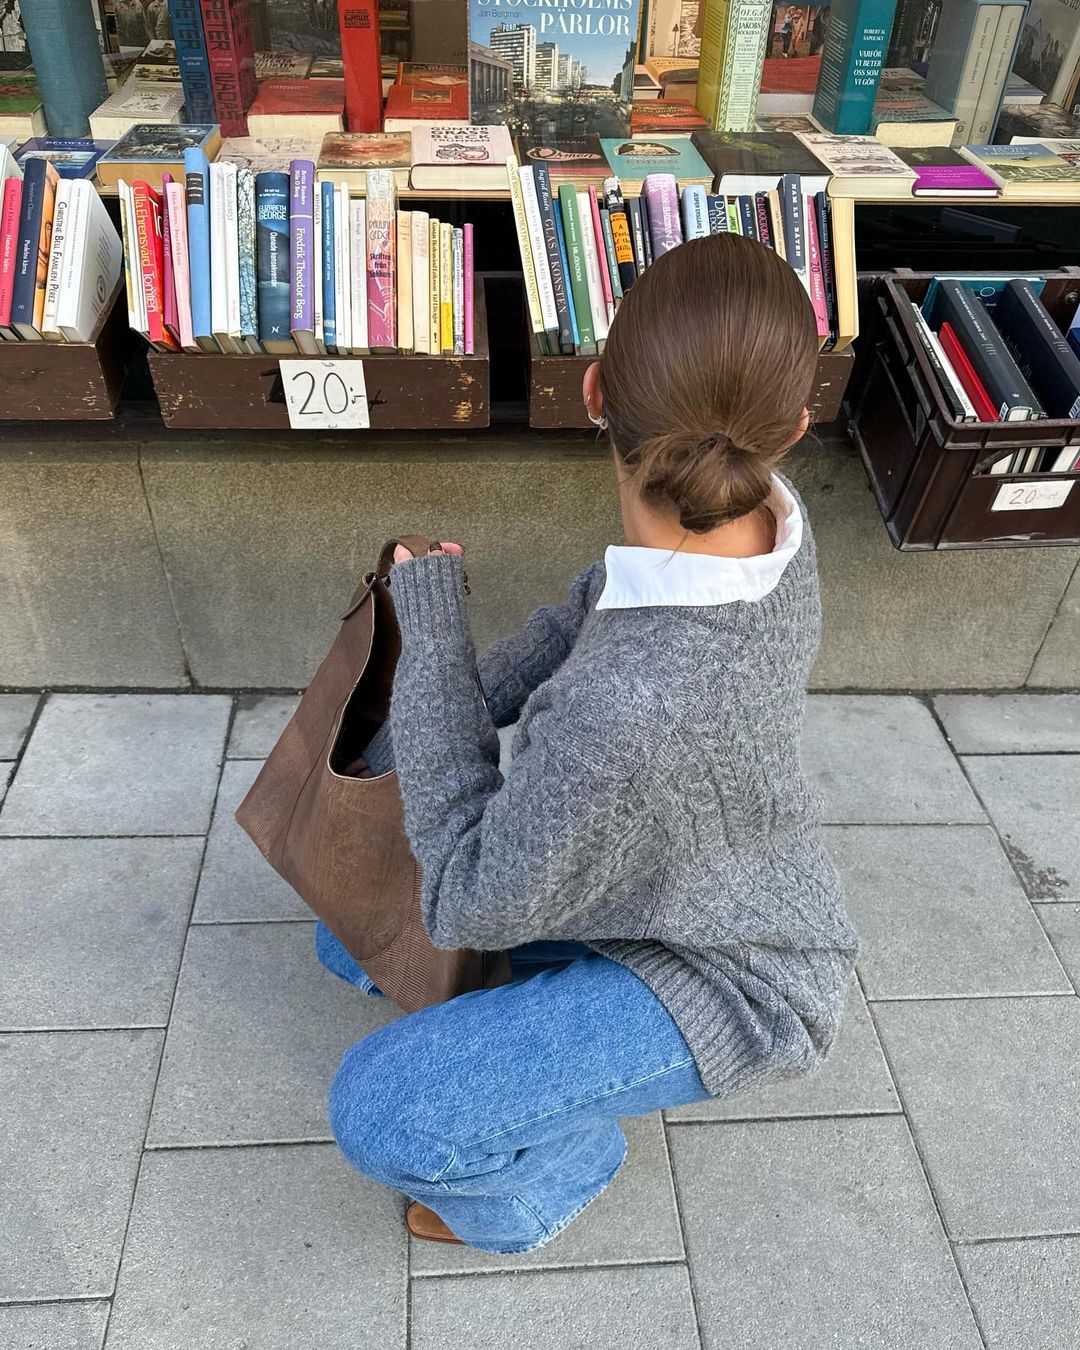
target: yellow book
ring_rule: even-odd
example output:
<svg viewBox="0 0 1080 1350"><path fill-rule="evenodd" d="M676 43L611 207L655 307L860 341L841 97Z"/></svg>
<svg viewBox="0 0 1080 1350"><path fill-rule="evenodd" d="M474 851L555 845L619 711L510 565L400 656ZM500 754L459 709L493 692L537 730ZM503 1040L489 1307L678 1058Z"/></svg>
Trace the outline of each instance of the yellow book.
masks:
<svg viewBox="0 0 1080 1350"><path fill-rule="evenodd" d="M429 223L429 348L432 355L440 355L440 249L441 239L440 222L432 217Z"/></svg>
<svg viewBox="0 0 1080 1350"><path fill-rule="evenodd" d="M400 352L412 352L414 347L412 284L412 211L397 210L397 345Z"/></svg>
<svg viewBox="0 0 1080 1350"><path fill-rule="evenodd" d="M439 285L440 314L439 329L440 336L439 351L443 354L451 354L453 350L453 227L444 221L440 226L439 266L440 270Z"/></svg>

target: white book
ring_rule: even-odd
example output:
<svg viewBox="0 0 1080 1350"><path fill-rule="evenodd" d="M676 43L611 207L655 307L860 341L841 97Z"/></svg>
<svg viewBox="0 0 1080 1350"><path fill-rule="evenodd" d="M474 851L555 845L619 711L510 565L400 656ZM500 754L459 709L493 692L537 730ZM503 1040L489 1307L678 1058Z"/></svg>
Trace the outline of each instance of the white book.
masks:
<svg viewBox="0 0 1080 1350"><path fill-rule="evenodd" d="M235 353L238 349L232 341L229 332L228 265L226 203L228 185L225 162L213 162L209 167L210 211L210 241L211 329L214 338L224 353Z"/></svg>
<svg viewBox="0 0 1080 1350"><path fill-rule="evenodd" d="M414 351L419 354L431 354L430 334L430 267L429 234L430 219L428 213L420 211L412 211L412 286Z"/></svg>
<svg viewBox="0 0 1080 1350"><path fill-rule="evenodd" d="M145 287L145 279L141 262L136 221L134 194L132 184L123 183L123 187L126 191L126 205L130 242L131 270L136 319L135 330L148 338L149 329Z"/></svg>
<svg viewBox="0 0 1080 1350"><path fill-rule="evenodd" d="M88 221L89 206L86 193L76 190L78 180L72 182L71 187L66 228L67 242L64 252L60 275L55 315L55 326L61 334L62 324L69 322L75 311L76 289L76 277Z"/></svg>
<svg viewBox="0 0 1080 1350"><path fill-rule="evenodd" d="M413 274L412 255L412 211L398 209L396 213L396 243L397 257L396 274L397 288L396 307L397 329L397 349L402 352L414 352L412 281Z"/></svg>
<svg viewBox="0 0 1080 1350"><path fill-rule="evenodd" d="M586 268L586 275L590 304L590 309L598 353L602 352L610 328L599 270L599 258L591 214L590 198L587 192L577 191L577 198Z"/></svg>
<svg viewBox="0 0 1080 1350"><path fill-rule="evenodd" d="M925 331L933 349L939 360L952 389L964 410L964 420L977 421L978 417L973 405L958 377L952 362L945 352L937 335L927 325Z"/></svg>
<svg viewBox="0 0 1080 1350"><path fill-rule="evenodd" d="M0 144L0 185L9 178L23 179L22 169L16 164L10 148L6 145ZM18 144L17 140L11 144Z"/></svg>
<svg viewBox="0 0 1080 1350"><path fill-rule="evenodd" d="M194 339L190 287L190 266L187 233L185 185L174 181L165 185L165 209L169 220L170 236L170 246L177 303L178 331L181 348L187 352L198 352L199 348Z"/></svg>
<svg viewBox="0 0 1080 1350"><path fill-rule="evenodd" d="M237 169L235 165L226 163L223 182L225 218L224 232L227 296L227 333L235 351L241 352L245 349L242 336L240 297L239 225L238 220Z"/></svg>
<svg viewBox="0 0 1080 1350"><path fill-rule="evenodd" d="M550 342L554 341L553 351L559 352L559 322L544 236L543 220L540 212L532 165L526 165L519 169L532 257L538 286L542 321ZM586 193L586 205L588 209L589 199Z"/></svg>
<svg viewBox="0 0 1080 1350"><path fill-rule="evenodd" d="M455 227L453 234L453 355L464 356L464 297L463 232L460 227Z"/></svg>
<svg viewBox="0 0 1080 1350"><path fill-rule="evenodd" d="M335 232L335 283L338 347L339 353L346 354L352 351L352 299L349 230L349 186L343 182L336 186Z"/></svg>
<svg viewBox="0 0 1080 1350"><path fill-rule="evenodd" d="M63 337L57 325L57 313L62 277L65 241L68 236L70 207L72 192L72 180L60 179L56 185L51 240L47 268L46 290L41 329L42 337L50 341L62 341Z"/></svg>
<svg viewBox="0 0 1080 1350"><path fill-rule="evenodd" d="M114 93L89 116L90 134L96 140L119 140L133 125L142 123L175 124L181 123L185 97L182 88L157 84L150 86L130 82Z"/></svg>
<svg viewBox="0 0 1080 1350"><path fill-rule="evenodd" d="M350 199L350 262L352 291L353 353L362 354L368 353L367 248L366 201L362 198Z"/></svg>
<svg viewBox="0 0 1080 1350"><path fill-rule="evenodd" d="M126 183L121 180L118 184L118 197L125 265L125 283L128 319L128 326L133 331L138 331L138 314L135 296L135 278L134 269L135 251L133 246L134 232L134 220L129 214L129 206Z"/></svg>
<svg viewBox="0 0 1080 1350"><path fill-rule="evenodd" d="M323 281L322 212L321 191L316 183L312 191L313 211L312 251L313 303L313 328L315 341L319 354L327 354L324 327Z"/></svg>
<svg viewBox="0 0 1080 1350"><path fill-rule="evenodd" d="M88 180L76 180L73 184L76 207L73 216L85 222L77 236L71 235L64 256L71 250L75 263L72 286L61 293L58 318L63 335L70 342L89 342L117 292L123 268L123 245L107 210L93 185Z"/></svg>

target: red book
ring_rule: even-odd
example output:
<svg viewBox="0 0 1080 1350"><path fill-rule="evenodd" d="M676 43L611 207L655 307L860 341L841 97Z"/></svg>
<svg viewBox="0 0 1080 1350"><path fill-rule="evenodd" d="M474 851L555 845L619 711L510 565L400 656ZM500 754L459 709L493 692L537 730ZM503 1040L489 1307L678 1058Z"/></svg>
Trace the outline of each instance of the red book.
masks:
<svg viewBox="0 0 1080 1350"><path fill-rule="evenodd" d="M163 319L165 327L179 346L179 319L171 241L171 231L169 214L166 203L166 193L167 185L175 180L169 172L163 172L162 177L161 202L160 212L163 264Z"/></svg>
<svg viewBox="0 0 1080 1350"><path fill-rule="evenodd" d="M165 328L163 314L164 276L163 243L161 219L161 194L144 182L138 181L133 184L135 224L135 236L147 309L147 335L150 342L157 347L175 348L177 344Z"/></svg>
<svg viewBox="0 0 1080 1350"><path fill-rule="evenodd" d="M339 24L345 84L346 125L349 132L377 132L382 130L382 84L378 0L339 0Z"/></svg>
<svg viewBox="0 0 1080 1350"><path fill-rule="evenodd" d="M709 126L708 120L689 102L678 100L661 100L636 101L631 108L631 134L689 131Z"/></svg>
<svg viewBox="0 0 1080 1350"><path fill-rule="evenodd" d="M345 103L345 84L343 80L331 79L294 79L285 78L264 80L249 110L249 120L252 124L252 134L281 135L291 134L299 136L315 132L320 136L332 129L339 130ZM295 130L268 128L261 119L297 118ZM313 117L333 119L335 129L321 123L316 127L305 127L305 120Z"/></svg>
<svg viewBox="0 0 1080 1350"><path fill-rule="evenodd" d="M986 390L975 371L952 326L946 321L940 326L939 337L943 349L954 369L958 378L974 407L980 422L995 422L1000 420L997 411Z"/></svg>
<svg viewBox="0 0 1080 1350"><path fill-rule="evenodd" d="M385 114L386 118L410 122L425 121L469 123L469 104L468 87L456 84L444 85L423 84L409 85L393 84L387 94Z"/></svg>
<svg viewBox="0 0 1080 1350"><path fill-rule="evenodd" d="M21 179L9 178L4 182L2 202L0 206L0 328L8 328L10 324L17 254L17 248L23 184Z"/></svg>
<svg viewBox="0 0 1080 1350"><path fill-rule="evenodd" d="M216 115L223 137L247 136L246 114L256 94L253 36L249 18L247 0L199 0L207 49Z"/></svg>

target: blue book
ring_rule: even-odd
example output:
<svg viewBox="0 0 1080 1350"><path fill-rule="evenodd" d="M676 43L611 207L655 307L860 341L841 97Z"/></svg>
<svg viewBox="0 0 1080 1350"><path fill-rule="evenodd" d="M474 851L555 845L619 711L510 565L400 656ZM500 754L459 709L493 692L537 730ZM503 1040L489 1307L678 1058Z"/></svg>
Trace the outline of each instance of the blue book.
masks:
<svg viewBox="0 0 1080 1350"><path fill-rule="evenodd" d="M23 143L15 155L15 163L24 168L29 159L41 158L51 162L60 177L69 179L90 178L94 176L98 159L112 147L113 142L79 138L35 137Z"/></svg>
<svg viewBox="0 0 1080 1350"><path fill-rule="evenodd" d="M305 355L319 356L320 352L315 334L314 275L314 185L315 166L312 160L295 159L290 162L290 207L289 218L290 240L290 320L292 335L300 352Z"/></svg>
<svg viewBox="0 0 1080 1350"><path fill-rule="evenodd" d="M328 349L337 347L336 301L336 265L334 233L336 198L335 185L331 182L319 184L321 190L322 286L322 298L323 342Z"/></svg>
<svg viewBox="0 0 1080 1350"><path fill-rule="evenodd" d="M48 161L38 159L30 161L23 175L23 189L15 264L10 325L24 337L39 336L34 325L35 293L39 268L39 253L41 230L47 193L46 184Z"/></svg>
<svg viewBox="0 0 1080 1350"><path fill-rule="evenodd" d="M197 147L184 149L184 158L193 336L200 349L207 352L219 352L220 348L214 338L211 313L210 205L209 198L209 164L205 152Z"/></svg>
<svg viewBox="0 0 1080 1350"><path fill-rule="evenodd" d="M700 185L689 185L683 189L681 202L684 238L688 240L705 236L710 232L706 189Z"/></svg>
<svg viewBox="0 0 1080 1350"><path fill-rule="evenodd" d="M711 186L713 179L712 171L692 143L689 136L651 136L638 140L630 138L601 138L601 146L613 175L623 181L624 190L630 191L648 175L662 173L672 174L680 186L689 183L699 183L707 187Z"/></svg>
<svg viewBox="0 0 1080 1350"><path fill-rule="evenodd" d="M880 74L888 48L897 0L833 0L812 111L815 119L829 132L842 135L865 135L869 129Z"/></svg>
<svg viewBox="0 0 1080 1350"><path fill-rule="evenodd" d="M86 0L22 0L20 12L49 131L56 137L80 137L89 133L89 116L109 97L103 62L99 58L100 48L92 7Z"/></svg>
<svg viewBox="0 0 1080 1350"><path fill-rule="evenodd" d="M169 16L185 100L185 120L196 123L211 123L217 121L208 53L199 0L168 0Z"/></svg>
<svg viewBox="0 0 1080 1350"><path fill-rule="evenodd" d="M569 277L569 265L561 213L558 203L554 203L554 218L561 263L564 279ZM566 285L565 290L573 344L576 350L579 342L579 333L571 286Z"/></svg>
<svg viewBox="0 0 1080 1350"><path fill-rule="evenodd" d="M290 330L289 198L290 194L289 174L284 172L263 172L256 175L256 236L258 323L258 337L265 350L272 353L296 353Z"/></svg>

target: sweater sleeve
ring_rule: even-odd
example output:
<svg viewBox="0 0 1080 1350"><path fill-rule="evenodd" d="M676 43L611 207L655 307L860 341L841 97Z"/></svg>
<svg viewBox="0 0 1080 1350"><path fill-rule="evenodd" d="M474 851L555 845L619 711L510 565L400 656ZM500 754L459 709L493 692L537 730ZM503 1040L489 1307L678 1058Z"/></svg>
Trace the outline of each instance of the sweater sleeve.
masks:
<svg viewBox="0 0 1080 1350"><path fill-rule="evenodd" d="M504 782L498 768L498 744L492 719L477 692L472 642L465 615L461 560L448 555L433 555L394 567L391 584L403 639L391 709L392 734L409 838L423 871L422 906L425 925L437 946L494 949L561 934L570 918L576 931L592 902L634 885L646 831L627 827L639 799L633 774L603 731L600 700L583 691L567 709L544 708L532 718L527 739Z"/></svg>

